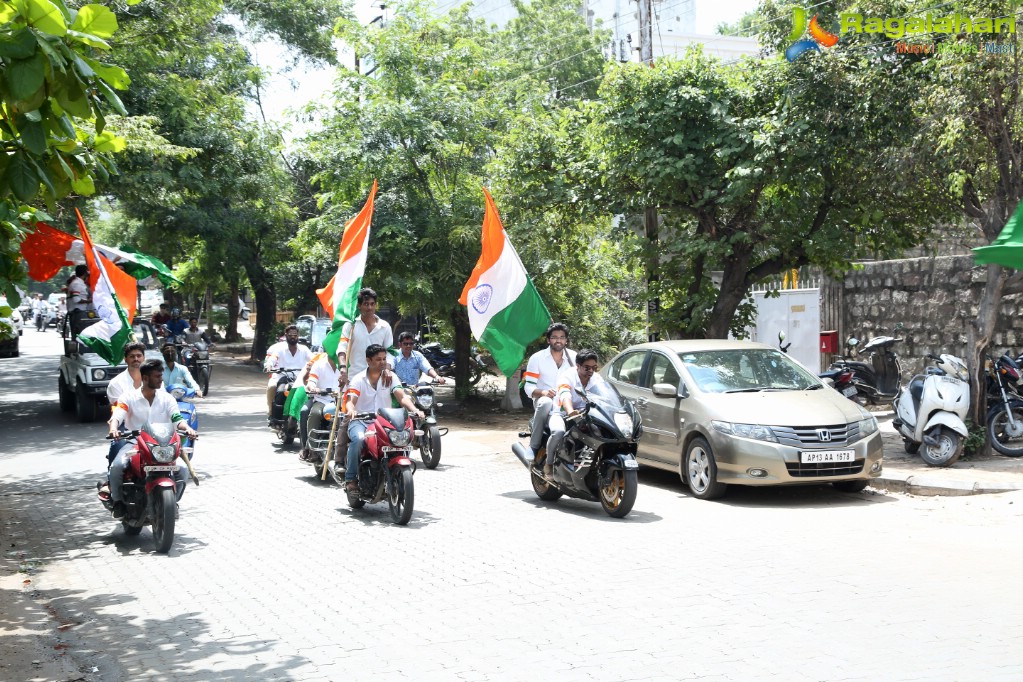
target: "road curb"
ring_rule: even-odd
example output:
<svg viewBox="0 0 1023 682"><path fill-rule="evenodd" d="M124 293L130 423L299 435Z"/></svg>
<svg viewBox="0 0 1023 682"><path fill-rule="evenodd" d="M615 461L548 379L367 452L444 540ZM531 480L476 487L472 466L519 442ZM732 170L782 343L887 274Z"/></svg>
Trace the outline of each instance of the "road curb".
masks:
<svg viewBox="0 0 1023 682"><path fill-rule="evenodd" d="M956 480L949 477L943 477L940 473L916 474L905 472L887 472L869 483L872 487L890 492L906 493L923 496L963 496L981 494L995 494L1023 490L1023 484L1012 482L986 483Z"/></svg>

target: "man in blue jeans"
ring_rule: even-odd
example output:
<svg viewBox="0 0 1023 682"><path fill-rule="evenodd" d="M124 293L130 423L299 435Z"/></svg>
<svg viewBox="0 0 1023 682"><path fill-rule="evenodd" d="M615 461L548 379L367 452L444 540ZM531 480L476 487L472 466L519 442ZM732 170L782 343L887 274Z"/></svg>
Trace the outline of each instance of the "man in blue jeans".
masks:
<svg viewBox="0 0 1023 682"><path fill-rule="evenodd" d="M367 370L352 377L344 396L345 411L349 418L348 434L350 439L348 447L345 473L346 489L355 492L358 488L356 481L358 470L358 461L368 424L353 418L359 412L375 412L379 409L391 407L392 396L407 410L424 418L423 414L416 409L411 397L403 389L399 382L392 382L390 386L385 386L381 378L387 363L387 353L385 348L378 344L371 344L366 349Z"/></svg>

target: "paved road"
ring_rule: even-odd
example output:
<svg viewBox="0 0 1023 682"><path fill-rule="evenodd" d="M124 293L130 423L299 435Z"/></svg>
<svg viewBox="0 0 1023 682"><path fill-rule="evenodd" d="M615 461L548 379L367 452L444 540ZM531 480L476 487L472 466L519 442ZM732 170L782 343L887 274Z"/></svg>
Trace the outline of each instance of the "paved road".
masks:
<svg viewBox="0 0 1023 682"><path fill-rule="evenodd" d="M203 434L195 457L203 484L186 492L175 545L168 556L155 554L150 531L129 539L95 501L94 487L105 452L101 425L80 425L58 411L56 397L57 338L26 331L23 358L0 361L5 389L0 397L0 533L4 548L0 576L0 680L20 679L26 651L37 657L38 679L152 680L736 680L1019 679L1023 660L1023 602L1018 589L1018 567L1023 565L1023 493L945 499L836 492L827 488L736 490L718 504L690 499L673 475L645 471L635 511L624 521L609 520L594 502L539 503L522 468L506 449L513 435L460 427L445 438L441 468L417 472L415 516L405 529L390 525L386 504L351 511L338 487L317 483L291 452L275 448L262 420L261 375L242 365L217 365L210 399L201 405Z"/></svg>

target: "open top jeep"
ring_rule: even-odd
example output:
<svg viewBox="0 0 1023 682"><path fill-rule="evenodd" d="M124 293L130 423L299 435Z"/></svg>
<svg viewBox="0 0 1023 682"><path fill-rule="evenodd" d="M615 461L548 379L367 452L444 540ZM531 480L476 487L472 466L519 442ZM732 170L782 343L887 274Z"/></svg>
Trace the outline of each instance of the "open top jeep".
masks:
<svg viewBox="0 0 1023 682"><path fill-rule="evenodd" d="M127 369L123 362L112 366L73 337L67 318L62 327L64 353L60 359L60 368L58 382L60 408L66 412L76 411L80 422L95 422L101 408L108 406L106 391L109 381ZM154 330L149 322L136 319L133 328L136 340L146 345L146 359L162 359L157 346L158 341ZM97 322L98 318L88 323Z"/></svg>

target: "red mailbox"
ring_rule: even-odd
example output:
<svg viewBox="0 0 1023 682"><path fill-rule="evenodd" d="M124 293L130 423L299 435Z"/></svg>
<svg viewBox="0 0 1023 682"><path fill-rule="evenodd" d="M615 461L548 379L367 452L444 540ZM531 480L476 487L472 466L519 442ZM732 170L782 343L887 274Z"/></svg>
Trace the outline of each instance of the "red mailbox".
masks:
<svg viewBox="0 0 1023 682"><path fill-rule="evenodd" d="M820 331L820 352L825 353L834 354L839 352L839 339L837 330Z"/></svg>

